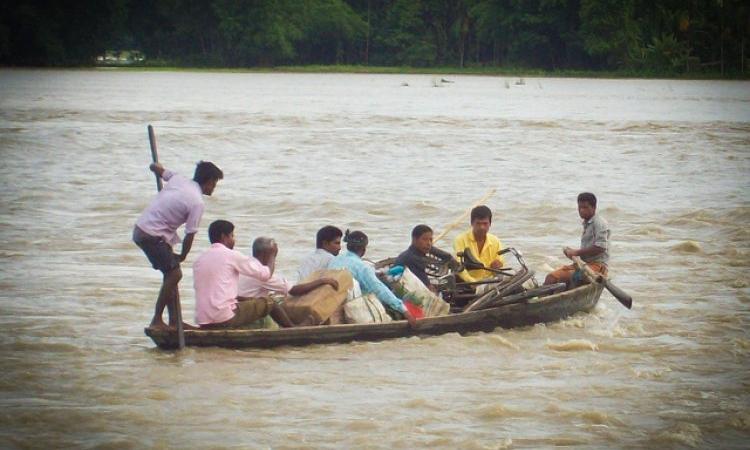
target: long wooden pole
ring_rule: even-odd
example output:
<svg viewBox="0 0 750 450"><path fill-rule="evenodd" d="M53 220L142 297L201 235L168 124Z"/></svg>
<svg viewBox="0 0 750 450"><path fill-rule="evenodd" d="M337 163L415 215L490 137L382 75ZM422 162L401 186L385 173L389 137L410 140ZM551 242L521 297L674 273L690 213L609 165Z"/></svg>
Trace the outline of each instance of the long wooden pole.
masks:
<svg viewBox="0 0 750 450"><path fill-rule="evenodd" d="M178 346L179 350L185 348L185 342L183 324L181 310L181 304L178 291L175 291L174 300L174 310L177 324ZM152 126L149 124L147 128L152 158L153 163L158 163L158 155L155 134ZM160 175L155 173L157 188L157 192L161 191L163 187L163 183Z"/></svg>
<svg viewBox="0 0 750 450"><path fill-rule="evenodd" d="M607 290L624 306L630 310L632 307L632 297L620 288L611 283L611 281L604 275L600 273L596 273L583 262L579 256L574 256L571 258L578 268L578 269L583 271L592 282L596 281L602 283Z"/></svg>
<svg viewBox="0 0 750 450"><path fill-rule="evenodd" d="M477 206L484 203L495 193L496 189L492 188L481 198L475 202L459 217L453 222L449 225L438 236L433 238L433 245L444 237L457 226L465 221L470 214L472 209Z"/></svg>

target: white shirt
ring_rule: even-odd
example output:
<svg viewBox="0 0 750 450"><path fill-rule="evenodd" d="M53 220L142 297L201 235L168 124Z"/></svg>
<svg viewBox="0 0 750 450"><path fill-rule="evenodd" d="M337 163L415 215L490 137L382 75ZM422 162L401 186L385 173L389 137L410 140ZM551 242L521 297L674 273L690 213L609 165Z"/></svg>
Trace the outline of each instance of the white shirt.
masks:
<svg viewBox="0 0 750 450"><path fill-rule="evenodd" d="M172 245L179 243L181 240L176 231L181 225L185 223L185 233L189 234L197 232L204 209L201 187L198 183L185 177L165 169L161 178L168 182L147 207L136 222L136 226L149 235L162 237L168 243Z"/></svg>
<svg viewBox="0 0 750 450"><path fill-rule="evenodd" d="M334 255L323 249L318 248L303 259L297 271L298 282L303 280L309 276L309 275L318 270L327 269L329 263L334 259Z"/></svg>

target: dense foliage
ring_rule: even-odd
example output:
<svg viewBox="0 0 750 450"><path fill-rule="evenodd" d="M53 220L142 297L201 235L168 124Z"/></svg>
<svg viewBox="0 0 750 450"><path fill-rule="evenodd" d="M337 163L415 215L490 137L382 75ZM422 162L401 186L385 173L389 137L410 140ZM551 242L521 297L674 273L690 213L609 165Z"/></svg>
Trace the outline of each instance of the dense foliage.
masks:
<svg viewBox="0 0 750 450"><path fill-rule="evenodd" d="M312 64L345 64L428 67L445 66L463 67L470 66L554 69L628 69L659 73L707 72L747 73L750 27L750 3L745 0L314 0L42 0L8 1L0 18L0 65L90 65L107 50L141 50L149 62L184 66L241 67Z"/></svg>

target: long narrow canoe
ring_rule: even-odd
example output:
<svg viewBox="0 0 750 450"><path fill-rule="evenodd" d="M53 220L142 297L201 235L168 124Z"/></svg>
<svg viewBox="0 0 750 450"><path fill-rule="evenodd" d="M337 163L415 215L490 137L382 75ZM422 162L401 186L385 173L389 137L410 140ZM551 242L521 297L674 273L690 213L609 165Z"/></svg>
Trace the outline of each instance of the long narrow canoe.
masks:
<svg viewBox="0 0 750 450"><path fill-rule="evenodd" d="M558 321L579 312L587 312L593 309L600 298L604 285L597 281L571 290L521 303L464 313L420 319L416 329L410 328L406 320L380 324L348 324L277 329L229 330L184 330L184 337L186 346L241 348L268 348L280 346L301 346L317 344L344 343L355 341L377 341L402 337L438 335L448 333L490 332L496 328L514 328ZM177 335L175 331L146 329L145 333L162 349L177 348Z"/></svg>

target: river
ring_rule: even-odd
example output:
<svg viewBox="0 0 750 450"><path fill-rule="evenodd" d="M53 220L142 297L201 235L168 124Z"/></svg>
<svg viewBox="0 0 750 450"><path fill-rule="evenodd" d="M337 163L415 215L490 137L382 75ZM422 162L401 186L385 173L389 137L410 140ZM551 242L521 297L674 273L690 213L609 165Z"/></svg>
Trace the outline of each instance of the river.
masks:
<svg viewBox="0 0 750 450"><path fill-rule="evenodd" d="M750 226L750 86L749 82L525 78L454 76L396 75L164 72L101 70L5 70L0 70L0 148L3 164L0 198L0 448L470 448L706 448L746 448L750 436ZM238 249L246 252L257 235L274 236L280 244L279 271L292 277L300 257L313 249L316 229L325 224L365 231L370 236L369 258L393 256L408 246L411 227L424 222L440 232L491 187L498 191L487 203L494 211L492 230L506 245L521 249L538 277L566 262L560 248L580 242L576 194L592 190L612 230L611 271L616 284L634 296L634 309L626 310L605 291L595 311L556 323L496 332L269 350L186 349L180 352L161 351L142 333L151 316L160 278L129 238L136 218L155 193L146 128L154 125L164 165L188 176L201 158L215 162L226 174L210 198L180 286L186 319L193 321L192 261L208 246L206 226L219 217L235 222ZM445 248L466 223L437 245Z"/></svg>

